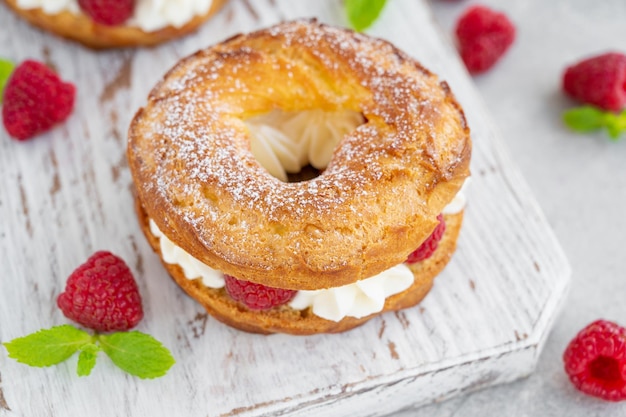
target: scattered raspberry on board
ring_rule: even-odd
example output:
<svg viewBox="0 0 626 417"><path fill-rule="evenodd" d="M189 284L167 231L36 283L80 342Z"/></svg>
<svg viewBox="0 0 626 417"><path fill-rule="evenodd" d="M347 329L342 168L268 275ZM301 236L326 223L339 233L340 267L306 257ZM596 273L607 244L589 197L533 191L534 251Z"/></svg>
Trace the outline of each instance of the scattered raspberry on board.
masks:
<svg viewBox="0 0 626 417"><path fill-rule="evenodd" d="M617 112L626 107L626 55L622 53L610 52L583 60L567 68L564 73L562 85L565 92L570 96L582 102L593 105L609 111Z"/></svg>
<svg viewBox="0 0 626 417"><path fill-rule="evenodd" d="M461 57L470 73L475 74L484 72L491 68L504 54L512 44L515 38L515 27L507 16L483 6L472 6L461 16L457 23L456 34L459 44Z"/></svg>
<svg viewBox="0 0 626 417"><path fill-rule="evenodd" d="M9 135L18 140L25 140L33 137L50 129L55 125L67 119L73 110L75 97L75 88L73 84L64 82L47 66L39 62L31 60L26 60L15 68L5 85L2 103L2 113L3 123Z"/></svg>
<svg viewBox="0 0 626 417"><path fill-rule="evenodd" d="M107 332L114 331L126 331L136 326L143 316L141 299L136 282L130 270L122 259L106 251L99 251L94 254L71 274L67 281L65 292L59 295L57 303L66 317L86 327L99 331Z"/></svg>

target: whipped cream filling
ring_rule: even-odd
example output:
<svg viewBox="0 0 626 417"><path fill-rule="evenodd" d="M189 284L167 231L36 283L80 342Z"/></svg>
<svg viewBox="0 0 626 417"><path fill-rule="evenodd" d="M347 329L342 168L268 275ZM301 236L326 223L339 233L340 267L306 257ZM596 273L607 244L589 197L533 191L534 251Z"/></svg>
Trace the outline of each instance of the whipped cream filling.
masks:
<svg viewBox="0 0 626 417"><path fill-rule="evenodd" d="M323 169L328 165L339 140L364 122L363 116L358 112L347 110L328 112L318 109L298 112L288 112L277 110L245 120L247 126L250 132L250 140L251 152L263 167L273 176L283 181L287 181L287 173L297 173L305 166L309 164L318 169Z"/></svg>
<svg viewBox="0 0 626 417"><path fill-rule="evenodd" d="M464 182L461 188L457 193L450 203L443 209L442 213L445 215L450 215L457 214L464 210L466 206L467 202L467 193L470 186L471 181L471 177L467 177Z"/></svg>
<svg viewBox="0 0 626 417"><path fill-rule="evenodd" d="M245 122L250 131L251 151L260 164L272 175L287 182L287 173L296 173L309 163L318 169L323 169L328 165L336 146L343 136L365 121L360 113L348 110L332 112L325 112L321 110L310 110L299 112L285 112L276 110L267 114L248 119ZM375 276L350 284L338 287L310 291L306 290L297 291L295 297L289 302L289 306L298 310L310 308L314 314L325 319L337 322L346 317L360 318L382 311L386 299L391 296L403 292L413 284L414 276L408 266L403 263L382 272ZM176 245L160 231L155 222L150 218L149 223L151 233L159 239L162 258L167 264L175 264L181 267L187 279L201 279L203 284L210 288L218 289L224 286L224 278L222 273L204 264ZM463 210L466 203L464 191L470 181L466 180L462 188L448 206L443 210L443 214L454 214Z"/></svg>
<svg viewBox="0 0 626 417"><path fill-rule="evenodd" d="M404 291L414 283L414 276L410 269L404 264L399 264L374 276L355 283L333 288L309 291L300 290L288 305L293 308L299 310L311 307L314 314L325 319L337 322L347 316L359 318L382 311L386 298Z"/></svg>
<svg viewBox="0 0 626 417"><path fill-rule="evenodd" d="M138 27L146 32L152 32L170 26L180 28L197 16L207 14L212 4L212 0L137 0L133 15L124 25ZM66 11L76 14L82 13L77 0L17 0L18 7L25 9L41 8L46 14L54 14Z"/></svg>
<svg viewBox="0 0 626 417"><path fill-rule="evenodd" d="M210 288L218 289L224 287L225 284L223 274L201 262L183 249L176 245L162 233L154 221L150 218L149 223L150 230L154 237L159 239L162 258L166 263L177 265L182 269L186 278L192 280L197 279L201 279L203 284Z"/></svg>

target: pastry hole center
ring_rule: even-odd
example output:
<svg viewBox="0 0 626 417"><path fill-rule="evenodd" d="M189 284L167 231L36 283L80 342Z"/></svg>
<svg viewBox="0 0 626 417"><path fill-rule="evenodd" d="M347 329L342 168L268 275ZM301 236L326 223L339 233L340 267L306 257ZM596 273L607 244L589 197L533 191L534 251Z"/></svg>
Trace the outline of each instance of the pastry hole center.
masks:
<svg viewBox="0 0 626 417"><path fill-rule="evenodd" d="M289 112L277 109L265 114L252 117L244 121L249 130L250 136L250 150L259 163L264 168L273 176L284 182L293 182L306 181L317 177L328 165L336 148L343 138L366 121L361 113L351 110L326 111L319 109Z"/></svg>

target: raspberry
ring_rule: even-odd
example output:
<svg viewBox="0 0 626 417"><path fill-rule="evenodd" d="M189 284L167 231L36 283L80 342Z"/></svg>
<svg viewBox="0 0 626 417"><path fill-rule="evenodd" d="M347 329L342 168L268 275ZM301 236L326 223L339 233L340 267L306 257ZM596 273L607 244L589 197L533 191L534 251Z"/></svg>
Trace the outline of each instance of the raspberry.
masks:
<svg viewBox="0 0 626 417"><path fill-rule="evenodd" d="M92 20L97 23L109 26L115 26L123 23L131 17L135 6L135 0L79 0L78 3L84 13L91 17Z"/></svg>
<svg viewBox="0 0 626 417"><path fill-rule="evenodd" d="M4 126L10 135L19 140L24 140L50 129L57 123L65 120L70 114L73 108L75 95L75 86L69 83L65 83L49 68L43 64L32 60L27 60L17 67L9 79L4 92L2 113Z"/></svg>
<svg viewBox="0 0 626 417"><path fill-rule="evenodd" d="M563 89L570 96L583 102L597 106L610 111L619 111L626 106L626 55L619 53L608 53L587 59L567 68L563 77Z"/></svg>
<svg viewBox="0 0 626 417"><path fill-rule="evenodd" d="M239 280L229 275L225 275L225 287L227 292L233 299L242 303L252 310L267 310L273 307L288 303L295 295L297 291L269 287L247 281Z"/></svg>
<svg viewBox="0 0 626 417"><path fill-rule="evenodd" d="M473 74L484 72L494 65L512 44L515 38L515 28L506 15L494 11L484 6L472 6L462 15L457 23L456 33L459 43L461 56L469 72Z"/></svg>
<svg viewBox="0 0 626 417"><path fill-rule="evenodd" d="M130 270L123 260L109 252L99 251L94 254L71 274L67 281L65 292L59 295L57 304L66 317L94 330L106 332L113 331L125 331L135 326L143 318L143 311L138 287Z"/></svg>
<svg viewBox="0 0 626 417"><path fill-rule="evenodd" d="M626 400L626 329L615 323L603 320L598 320L585 327L570 343L564 353L565 370L573 384L584 393L611 401Z"/></svg>
<svg viewBox="0 0 626 417"><path fill-rule="evenodd" d="M432 256L438 246L439 241L442 239L446 229L445 221L442 214L436 217L440 222L431 234L415 251L410 254L405 262L409 264L413 264L424 260Z"/></svg>

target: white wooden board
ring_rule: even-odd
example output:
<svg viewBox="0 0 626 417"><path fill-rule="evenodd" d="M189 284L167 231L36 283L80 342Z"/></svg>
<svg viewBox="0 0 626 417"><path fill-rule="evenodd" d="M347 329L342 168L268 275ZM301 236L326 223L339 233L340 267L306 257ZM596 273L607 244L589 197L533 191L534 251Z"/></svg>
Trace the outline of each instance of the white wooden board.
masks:
<svg viewBox="0 0 626 417"><path fill-rule="evenodd" d="M299 416L333 416L378 415L529 375L532 370L567 287L570 273L567 262L530 192L498 140L496 129L450 44L436 26L424 0L392 0L370 33L390 40L446 79L466 110L474 138L473 183L458 251L426 300L419 307L380 317L346 334L304 337L252 335L231 329L210 318L170 280L139 231L132 205L131 182L125 159L125 132L132 116L158 78L181 57L239 32L252 30L284 19L315 16L325 22L342 26L345 22L340 1L234 0L194 36L150 50L94 52L35 30L0 6L0 54L17 61L30 57L45 60L78 87L77 109L68 123L33 141L19 144L0 131L0 343L39 329L68 322L55 305L56 295L62 291L67 275L97 249L108 249L126 258L136 275L143 296L146 316L138 329L153 334L171 349L178 362L166 377L146 382L122 373L103 355L89 378L75 376L76 357L51 369L30 368L8 359L4 348L0 354L0 416L208 416L292 414Z"/></svg>

